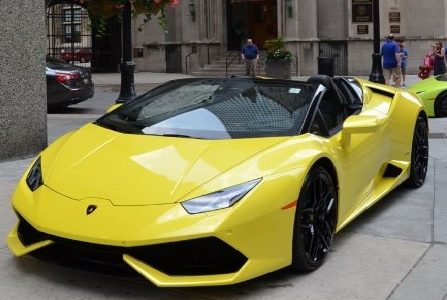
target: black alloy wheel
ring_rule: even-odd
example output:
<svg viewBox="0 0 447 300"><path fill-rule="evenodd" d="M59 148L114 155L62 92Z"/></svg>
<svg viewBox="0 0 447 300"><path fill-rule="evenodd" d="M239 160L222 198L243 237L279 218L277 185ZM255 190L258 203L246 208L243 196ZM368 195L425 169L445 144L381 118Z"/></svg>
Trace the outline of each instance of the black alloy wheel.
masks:
<svg viewBox="0 0 447 300"><path fill-rule="evenodd" d="M446 117L447 115L447 93L445 93L441 95L435 100L434 108L436 117Z"/></svg>
<svg viewBox="0 0 447 300"><path fill-rule="evenodd" d="M426 177L428 165L428 156L429 152L428 137L428 128L426 120L423 117L419 116L416 122L413 137L411 156L410 176L407 182L408 186L415 188L421 187L424 184Z"/></svg>
<svg viewBox="0 0 447 300"><path fill-rule="evenodd" d="M292 269L299 271L311 271L315 270L321 266L329 251L332 241L336 225L337 215L337 200L338 202L337 190L329 174L322 166L317 166L312 168L307 177L300 193L295 219L293 243L292 256Z"/></svg>

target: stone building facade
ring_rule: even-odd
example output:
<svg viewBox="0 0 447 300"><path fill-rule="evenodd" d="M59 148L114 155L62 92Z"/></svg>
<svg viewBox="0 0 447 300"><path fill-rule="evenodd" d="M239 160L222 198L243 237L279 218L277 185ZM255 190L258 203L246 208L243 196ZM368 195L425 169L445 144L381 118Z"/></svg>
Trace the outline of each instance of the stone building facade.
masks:
<svg viewBox="0 0 447 300"><path fill-rule="evenodd" d="M371 68L371 55L373 51L373 43L372 0L183 0L178 7L168 12L169 26L166 33L153 22L141 32L137 30L140 20L135 21L133 42L135 58L138 70L177 72L186 72L198 65L204 65L213 60L223 60L230 51L237 51L240 44L246 37L251 37L261 47L266 39L276 36L281 36L287 41L287 46L298 59L299 75L308 75L317 73L318 57L333 57L336 74L345 75L369 75ZM444 0L380 0L380 10L381 38L391 32L405 39L410 54L409 61L409 73L415 73L428 47L437 39L445 42L447 35L446 19L447 5Z"/></svg>
<svg viewBox="0 0 447 300"><path fill-rule="evenodd" d="M45 1L15 1L2 1L0 8L0 16L2 27L0 38L1 53L0 58L0 161L9 160L14 158L27 157L35 154L44 148L47 143L47 119L46 96L45 61L46 48L45 27Z"/></svg>

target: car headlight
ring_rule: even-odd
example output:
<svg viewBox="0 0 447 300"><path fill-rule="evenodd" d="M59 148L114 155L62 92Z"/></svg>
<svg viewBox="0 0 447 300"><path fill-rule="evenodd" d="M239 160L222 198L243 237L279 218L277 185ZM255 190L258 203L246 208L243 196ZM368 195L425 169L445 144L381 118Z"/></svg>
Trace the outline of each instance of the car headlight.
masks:
<svg viewBox="0 0 447 300"><path fill-rule="evenodd" d="M34 163L29 172L26 179L26 182L31 191L34 191L42 185L43 185L42 173L41 168L41 161L40 156Z"/></svg>
<svg viewBox="0 0 447 300"><path fill-rule="evenodd" d="M185 201L181 203L184 208L188 213L193 214L207 212L215 210L222 209L230 207L236 203L241 199L258 184L261 180L261 178L244 183L234 186L215 192L189 200Z"/></svg>

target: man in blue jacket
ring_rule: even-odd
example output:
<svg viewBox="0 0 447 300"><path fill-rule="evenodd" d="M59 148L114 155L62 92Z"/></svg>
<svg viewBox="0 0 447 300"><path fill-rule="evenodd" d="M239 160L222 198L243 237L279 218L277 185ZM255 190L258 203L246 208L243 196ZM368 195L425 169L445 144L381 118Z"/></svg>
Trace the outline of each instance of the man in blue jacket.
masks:
<svg viewBox="0 0 447 300"><path fill-rule="evenodd" d="M245 62L246 68L246 75L251 76L256 76L256 65L259 58L259 51L256 45L254 44L253 43L252 39L248 39L246 44L243 47L241 53L242 58Z"/></svg>
<svg viewBox="0 0 447 300"><path fill-rule="evenodd" d="M394 40L394 36L391 34L389 34L386 41L382 46L381 52L383 59L383 71L385 80L385 84L390 84L391 78L395 78L395 86L400 88L401 84L401 59L400 48L398 44Z"/></svg>

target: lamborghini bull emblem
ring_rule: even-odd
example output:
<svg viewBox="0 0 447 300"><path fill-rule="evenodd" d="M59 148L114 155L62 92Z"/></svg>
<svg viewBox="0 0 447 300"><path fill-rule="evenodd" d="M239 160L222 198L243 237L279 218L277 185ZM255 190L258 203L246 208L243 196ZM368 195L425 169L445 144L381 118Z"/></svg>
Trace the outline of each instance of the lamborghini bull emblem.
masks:
<svg viewBox="0 0 447 300"><path fill-rule="evenodd" d="M89 215L95 211L97 207L96 205L89 205L86 210L86 214Z"/></svg>

